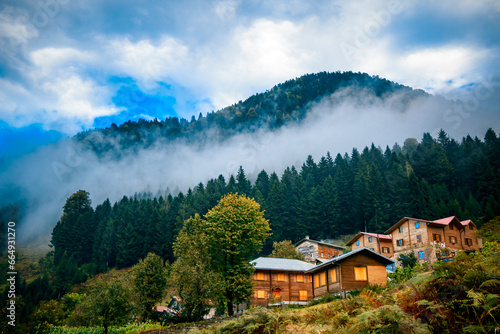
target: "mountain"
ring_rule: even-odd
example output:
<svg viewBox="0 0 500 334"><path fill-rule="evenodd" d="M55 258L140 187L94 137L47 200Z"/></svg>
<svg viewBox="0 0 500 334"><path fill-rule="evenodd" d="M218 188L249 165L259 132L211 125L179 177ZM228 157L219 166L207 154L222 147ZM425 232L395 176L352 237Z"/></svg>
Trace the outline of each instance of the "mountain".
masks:
<svg viewBox="0 0 500 334"><path fill-rule="evenodd" d="M211 140L224 140L236 134L263 128L274 130L293 122L299 122L307 118L314 104L326 98L337 99L337 104L342 99L362 94L368 94L381 99L395 93L406 94L404 103L408 104L418 97L428 95L424 92L407 87L376 76L371 76L365 73L341 72L322 72L302 76L277 85L263 93L254 94L249 98L215 112L211 112L204 116L200 113L197 119L193 116L190 121L173 117L162 120L149 121L141 119L137 122L129 121L118 126L113 123L109 128L92 130L80 133L75 137L77 141L84 143L87 147L100 154L111 151L120 151L132 148L148 147L160 140L168 142L180 139L191 144L195 143L199 144L205 142L208 135Z"/></svg>

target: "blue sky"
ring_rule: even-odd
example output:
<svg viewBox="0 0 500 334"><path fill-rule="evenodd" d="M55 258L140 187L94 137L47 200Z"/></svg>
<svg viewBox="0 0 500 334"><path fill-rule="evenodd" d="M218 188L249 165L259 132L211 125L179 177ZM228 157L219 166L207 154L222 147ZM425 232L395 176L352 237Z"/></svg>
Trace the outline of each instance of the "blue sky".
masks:
<svg viewBox="0 0 500 334"><path fill-rule="evenodd" d="M312 72L346 70L366 72L452 99L482 103L493 124L498 124L497 110L500 82L500 3L496 1L378 1L274 0L158 1L102 0L98 1L68 0L3 0L0 5L0 155L22 154L33 148L85 130L142 118L150 119L177 116L186 118L222 108L288 79Z"/></svg>

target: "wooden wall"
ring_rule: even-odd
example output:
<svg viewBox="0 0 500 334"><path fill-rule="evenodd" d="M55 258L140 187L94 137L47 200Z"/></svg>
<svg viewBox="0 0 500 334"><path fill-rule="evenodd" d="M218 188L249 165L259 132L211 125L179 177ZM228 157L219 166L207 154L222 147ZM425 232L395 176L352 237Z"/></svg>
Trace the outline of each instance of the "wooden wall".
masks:
<svg viewBox="0 0 500 334"><path fill-rule="evenodd" d="M311 275L299 272L260 270L255 270L253 276L253 280L255 284L254 292L250 300L251 305L258 305L267 306L273 298L273 290L280 287L280 296L278 301L299 301L300 297L300 290L306 290L310 300L312 297L312 286ZM264 272L264 280L257 280L257 276L259 272ZM297 275L302 275L304 279L304 282L297 282ZM258 298L258 290L264 291L264 298ZM278 274L284 274L284 281L278 281Z"/></svg>

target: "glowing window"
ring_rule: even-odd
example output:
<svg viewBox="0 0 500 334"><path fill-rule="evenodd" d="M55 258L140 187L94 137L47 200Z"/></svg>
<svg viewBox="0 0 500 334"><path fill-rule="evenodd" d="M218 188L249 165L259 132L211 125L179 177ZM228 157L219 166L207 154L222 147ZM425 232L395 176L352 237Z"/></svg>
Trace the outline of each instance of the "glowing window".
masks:
<svg viewBox="0 0 500 334"><path fill-rule="evenodd" d="M257 272L257 278L255 279L260 280L265 280L265 276L263 272Z"/></svg>
<svg viewBox="0 0 500 334"><path fill-rule="evenodd" d="M367 268L365 267L354 267L355 280L358 281L366 281L367 279Z"/></svg>
<svg viewBox="0 0 500 334"><path fill-rule="evenodd" d="M257 298L260 299L264 299L265 297L265 290L257 290Z"/></svg>
<svg viewBox="0 0 500 334"><path fill-rule="evenodd" d="M285 281L285 275L282 273L278 273L277 276L277 281Z"/></svg>
<svg viewBox="0 0 500 334"><path fill-rule="evenodd" d="M299 282L304 282L304 276L299 274L296 276L296 281Z"/></svg>
<svg viewBox="0 0 500 334"><path fill-rule="evenodd" d="M331 269L330 272L330 282L333 283L337 282L337 280L336 269Z"/></svg>
<svg viewBox="0 0 500 334"><path fill-rule="evenodd" d="M307 290L299 290L299 297L300 301L307 301L308 297L308 293Z"/></svg>

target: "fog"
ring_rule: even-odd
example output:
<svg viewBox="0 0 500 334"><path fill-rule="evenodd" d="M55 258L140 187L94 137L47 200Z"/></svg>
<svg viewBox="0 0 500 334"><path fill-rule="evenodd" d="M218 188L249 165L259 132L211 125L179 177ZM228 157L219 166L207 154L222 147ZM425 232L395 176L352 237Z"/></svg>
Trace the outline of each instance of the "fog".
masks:
<svg viewBox="0 0 500 334"><path fill-rule="evenodd" d="M464 103L453 103L437 97L423 95L408 102L408 97L403 93L397 93L382 99L358 91L354 96L347 90L343 90L313 105L312 110L306 119L299 124L290 124L275 131L261 129L249 134L237 135L222 143L209 140L202 146L192 146L178 142L166 143L160 140L153 146L125 156L118 160L98 158L94 153L84 150L70 138L39 149L33 153L9 162L0 174L0 201L3 205L22 202L23 218L19 223L18 238L26 241L42 235L49 235L61 215L66 198L79 189L89 191L94 207L108 198L113 202L125 195L130 196L137 192L163 193L168 189L175 194L222 174L227 180L231 174L235 175L240 165L252 181L263 168L269 173L275 171L279 174L288 166L294 165L299 168L309 154L317 161L329 151L334 158L337 153L351 153L354 146L360 150L373 143L385 150L386 145L392 146L397 142L401 147L406 138L414 137L420 140L424 132L430 132L434 138L442 127L452 138L459 140L469 133L482 139L488 127L499 128L484 114L492 111L479 108L466 108Z"/></svg>

